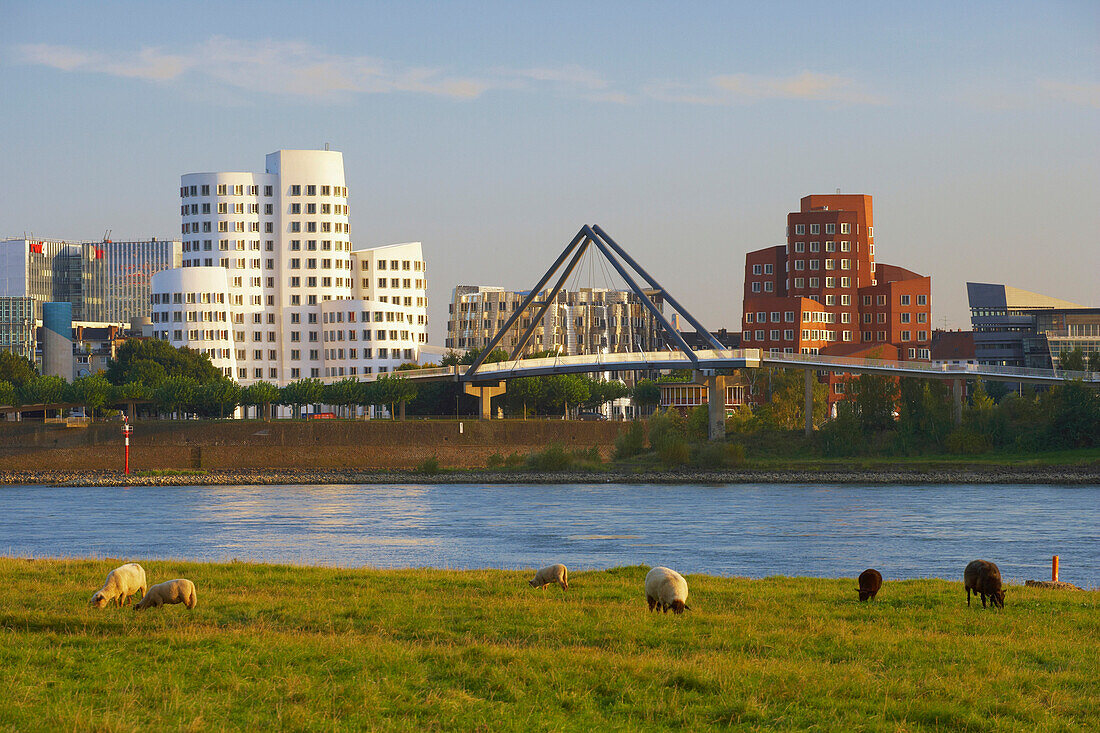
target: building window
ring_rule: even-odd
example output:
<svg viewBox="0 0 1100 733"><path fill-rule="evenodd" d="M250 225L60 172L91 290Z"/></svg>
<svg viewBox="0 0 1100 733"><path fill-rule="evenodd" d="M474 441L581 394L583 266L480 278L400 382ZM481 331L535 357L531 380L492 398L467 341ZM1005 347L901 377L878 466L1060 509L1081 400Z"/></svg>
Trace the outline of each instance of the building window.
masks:
<svg viewBox="0 0 1100 733"><path fill-rule="evenodd" d="M751 291L754 293L761 293L761 283L757 281L751 283ZM380 280L380 286L384 286L386 280L382 279L384 280Z"/></svg>
<svg viewBox="0 0 1100 733"><path fill-rule="evenodd" d="M917 306L927 306L927 295L919 294L917 297Z"/></svg>
<svg viewBox="0 0 1100 733"><path fill-rule="evenodd" d="M795 224L795 231L796 235L805 235L805 224Z"/></svg>
<svg viewBox="0 0 1100 733"><path fill-rule="evenodd" d="M850 234L850 224L841 222L841 234Z"/></svg>
<svg viewBox="0 0 1100 733"><path fill-rule="evenodd" d="M754 264L752 267L752 275L762 275L762 266L759 264Z"/></svg>
<svg viewBox="0 0 1100 733"><path fill-rule="evenodd" d="M905 306L910 306L910 295L900 295L900 305Z"/></svg>

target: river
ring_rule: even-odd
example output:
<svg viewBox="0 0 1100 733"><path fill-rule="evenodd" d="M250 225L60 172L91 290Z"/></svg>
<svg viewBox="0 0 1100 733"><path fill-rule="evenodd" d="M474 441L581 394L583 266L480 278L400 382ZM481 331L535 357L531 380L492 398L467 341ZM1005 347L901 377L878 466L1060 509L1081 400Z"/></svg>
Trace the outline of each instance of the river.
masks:
<svg viewBox="0 0 1100 733"><path fill-rule="evenodd" d="M683 572L754 577L773 575L853 577L867 567L877 567L887 579L930 577L959 579L967 561L980 557L997 562L1007 582L1049 578L1050 555L1061 555L1061 579L1086 587L1100 587L1100 486L960 485L906 486L818 485L579 485L410 485L103 487L0 486L0 554L24 557L111 557L129 559L245 560L354 567L526 568L560 561L577 570L637 564L673 566Z"/></svg>

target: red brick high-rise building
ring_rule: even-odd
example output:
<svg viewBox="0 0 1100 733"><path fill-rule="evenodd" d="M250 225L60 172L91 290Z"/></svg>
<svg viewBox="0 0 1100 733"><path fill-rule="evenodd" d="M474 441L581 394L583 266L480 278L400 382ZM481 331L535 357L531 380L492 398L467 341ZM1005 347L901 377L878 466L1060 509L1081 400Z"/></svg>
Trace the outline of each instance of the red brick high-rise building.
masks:
<svg viewBox="0 0 1100 733"><path fill-rule="evenodd" d="M875 256L872 198L864 194L809 195L801 199L800 210L787 215L787 244L747 253L743 307L742 346L776 352L868 356L881 346L882 358L929 361L931 345L931 309L930 278L896 266L876 263Z"/></svg>

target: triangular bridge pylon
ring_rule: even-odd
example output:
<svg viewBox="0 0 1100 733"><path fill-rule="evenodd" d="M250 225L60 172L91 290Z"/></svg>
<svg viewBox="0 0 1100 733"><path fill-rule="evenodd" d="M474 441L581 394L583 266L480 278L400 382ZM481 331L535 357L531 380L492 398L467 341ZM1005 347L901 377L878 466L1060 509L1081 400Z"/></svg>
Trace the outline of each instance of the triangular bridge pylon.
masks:
<svg viewBox="0 0 1100 733"><path fill-rule="evenodd" d="M620 275L645 308L653 315L670 339L694 364L698 364L698 357L641 286L635 276L639 276L650 286L648 290L659 292L664 301L693 326L701 337L707 340L714 349L723 350L723 346L712 334L598 225L584 225L560 255L485 347L464 374L466 380L472 379L478 369L524 312L533 305L550 280L561 270L560 275L543 300L538 303L539 310L511 352L510 359L515 360L522 352L535 330L590 246L594 246Z"/></svg>

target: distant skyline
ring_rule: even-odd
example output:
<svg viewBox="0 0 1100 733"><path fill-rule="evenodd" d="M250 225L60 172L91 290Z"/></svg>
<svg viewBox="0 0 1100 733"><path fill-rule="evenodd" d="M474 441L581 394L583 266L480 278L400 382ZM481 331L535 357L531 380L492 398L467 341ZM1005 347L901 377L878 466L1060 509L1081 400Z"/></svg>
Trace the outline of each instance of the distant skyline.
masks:
<svg viewBox="0 0 1100 733"><path fill-rule="evenodd" d="M354 244L359 247L421 240L428 265L431 343L443 344L450 290L457 283L529 288L583 223L599 223L712 329L739 327L744 253L784 241L785 218L805 194L841 191L874 196L877 259L932 276L934 327L968 328L965 281L1003 283L1093 306L1100 305L1100 7L1096 2L868 4L603 3L536 5L509 3L296 4L19 3L0 0L0 136L0 236L89 239L111 229L115 238L180 237L179 176L189 172L263 169L265 155L280 148L331 148L344 154Z"/></svg>

